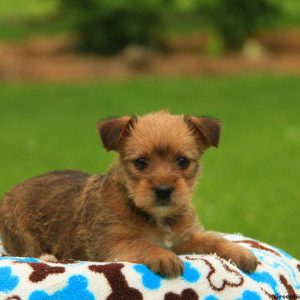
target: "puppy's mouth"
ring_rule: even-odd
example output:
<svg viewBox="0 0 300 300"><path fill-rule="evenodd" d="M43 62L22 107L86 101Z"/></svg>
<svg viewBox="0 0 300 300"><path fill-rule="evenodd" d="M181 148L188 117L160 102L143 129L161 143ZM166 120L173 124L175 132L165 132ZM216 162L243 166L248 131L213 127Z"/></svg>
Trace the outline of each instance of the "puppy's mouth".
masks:
<svg viewBox="0 0 300 300"><path fill-rule="evenodd" d="M171 199L163 199L155 198L155 206L158 207L167 207L171 205Z"/></svg>

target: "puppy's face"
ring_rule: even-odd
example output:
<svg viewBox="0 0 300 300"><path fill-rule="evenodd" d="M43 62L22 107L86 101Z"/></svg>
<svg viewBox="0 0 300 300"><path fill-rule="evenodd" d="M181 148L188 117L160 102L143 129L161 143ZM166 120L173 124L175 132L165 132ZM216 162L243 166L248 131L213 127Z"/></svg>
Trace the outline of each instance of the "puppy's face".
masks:
<svg viewBox="0 0 300 300"><path fill-rule="evenodd" d="M99 125L99 131L104 145L107 150L116 150L119 154L120 165L129 195L138 208L154 216L163 217L179 213L191 200L193 191L199 172L199 158L206 148L218 145L220 129L220 125L218 121L207 118L201 118L173 115L166 112L160 112L139 117L128 117L106 120Z"/></svg>

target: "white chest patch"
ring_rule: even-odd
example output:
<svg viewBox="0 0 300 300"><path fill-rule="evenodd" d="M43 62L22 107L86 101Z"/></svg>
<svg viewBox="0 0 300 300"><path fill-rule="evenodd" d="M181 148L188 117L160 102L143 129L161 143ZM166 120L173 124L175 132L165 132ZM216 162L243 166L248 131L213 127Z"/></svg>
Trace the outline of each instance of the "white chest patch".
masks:
<svg viewBox="0 0 300 300"><path fill-rule="evenodd" d="M172 248L173 244L171 240L167 239L165 239L164 242L164 247L170 249Z"/></svg>
<svg viewBox="0 0 300 300"><path fill-rule="evenodd" d="M160 246L166 249L171 249L173 246L173 235L171 227L165 224L161 221L159 221L157 222L163 234L159 241Z"/></svg>

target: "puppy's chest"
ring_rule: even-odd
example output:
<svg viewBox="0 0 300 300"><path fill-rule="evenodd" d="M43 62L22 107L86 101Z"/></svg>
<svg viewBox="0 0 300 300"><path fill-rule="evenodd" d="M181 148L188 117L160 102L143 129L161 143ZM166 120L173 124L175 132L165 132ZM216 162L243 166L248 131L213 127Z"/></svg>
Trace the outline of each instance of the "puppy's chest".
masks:
<svg viewBox="0 0 300 300"><path fill-rule="evenodd" d="M161 241L160 245L162 248L171 249L172 249L174 243L172 237L170 236L165 236L165 238Z"/></svg>
<svg viewBox="0 0 300 300"><path fill-rule="evenodd" d="M177 241L178 239L178 235L175 230L171 226L163 224L158 224L158 229L154 237L154 242L160 246L161 247L167 249L172 249L172 248Z"/></svg>

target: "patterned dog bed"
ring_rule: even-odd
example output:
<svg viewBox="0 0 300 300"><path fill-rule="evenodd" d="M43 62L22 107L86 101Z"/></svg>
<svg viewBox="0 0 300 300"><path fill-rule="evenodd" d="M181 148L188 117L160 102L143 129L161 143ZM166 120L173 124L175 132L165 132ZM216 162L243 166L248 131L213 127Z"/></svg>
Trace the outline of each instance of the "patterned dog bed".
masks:
<svg viewBox="0 0 300 300"><path fill-rule="evenodd" d="M90 300L96 299L119 300L192 300L203 299L207 300L228 299L248 300L267 299L300 299L300 262L281 250L263 243L236 234L234 235L225 235L225 237L250 249L258 258L260 263L256 272L249 274L244 273L231 263L220 258L215 255L185 255L181 256L185 266L184 274L180 277L175 279L165 279L152 272L144 265L119 262L106 263L84 262L45 263L35 258L28 258L10 257L4 255L0 257L0 299L11 300L27 299L32 300L50 300L71 299Z"/></svg>

